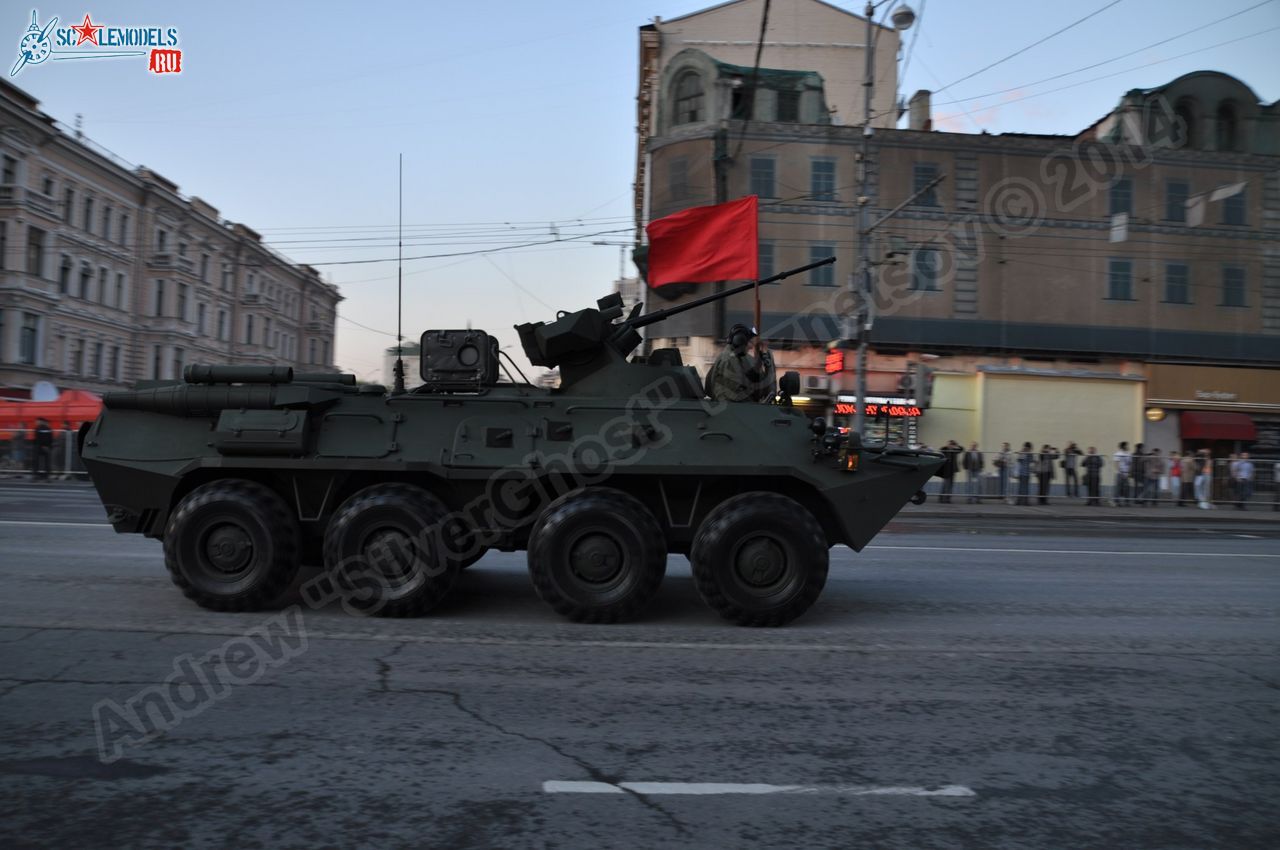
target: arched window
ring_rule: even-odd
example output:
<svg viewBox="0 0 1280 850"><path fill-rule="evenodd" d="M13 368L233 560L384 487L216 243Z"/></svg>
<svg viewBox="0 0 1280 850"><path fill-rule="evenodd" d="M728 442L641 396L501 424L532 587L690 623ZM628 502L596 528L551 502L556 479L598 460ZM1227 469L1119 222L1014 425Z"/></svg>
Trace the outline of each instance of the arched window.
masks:
<svg viewBox="0 0 1280 850"><path fill-rule="evenodd" d="M690 70L682 73L677 79L675 87L675 112L673 124L678 125L699 122L704 120L704 95L702 79L701 75L695 71Z"/></svg>
<svg viewBox="0 0 1280 850"><path fill-rule="evenodd" d="M1216 149L1220 151L1237 151L1238 136L1236 111L1234 105L1224 100L1218 107L1216 118Z"/></svg>
<svg viewBox="0 0 1280 850"><path fill-rule="evenodd" d="M1197 134L1194 105L1189 99L1184 98L1178 101L1174 110L1179 126L1177 138L1173 147L1182 148L1196 148Z"/></svg>

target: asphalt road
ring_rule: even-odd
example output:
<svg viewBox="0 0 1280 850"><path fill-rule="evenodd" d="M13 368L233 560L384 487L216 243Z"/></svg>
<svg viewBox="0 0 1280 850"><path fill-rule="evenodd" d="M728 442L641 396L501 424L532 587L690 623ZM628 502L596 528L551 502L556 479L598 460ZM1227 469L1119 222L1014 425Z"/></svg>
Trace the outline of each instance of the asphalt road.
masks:
<svg viewBox="0 0 1280 850"><path fill-rule="evenodd" d="M82 846L779 847L1276 847L1280 840L1274 800L1280 789L1280 549L1273 528L1203 531L1137 526L1114 533L1076 526L1028 532L996 522L935 531L908 518L860 555L838 548L826 594L805 618L782 630L745 630L722 625L697 599L684 558L675 556L651 617L620 627L577 626L562 622L534 596L520 555L490 555L465 573L459 591L438 615L418 620L359 619L334 609L229 616L196 609L167 582L158 543L111 533L90 493L56 486L40 489L0 484L0 840L6 846ZM158 699L169 677L177 713Z"/></svg>

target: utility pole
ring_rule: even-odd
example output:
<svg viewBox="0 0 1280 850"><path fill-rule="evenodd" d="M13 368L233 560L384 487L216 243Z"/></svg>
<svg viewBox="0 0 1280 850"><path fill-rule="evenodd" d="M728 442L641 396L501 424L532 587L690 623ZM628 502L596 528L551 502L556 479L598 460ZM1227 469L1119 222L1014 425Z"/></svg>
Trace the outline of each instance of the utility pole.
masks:
<svg viewBox="0 0 1280 850"><path fill-rule="evenodd" d="M858 341L856 397L854 432L863 438L865 426L865 400L867 393L866 373L869 335L871 324L872 289L867 209L869 201L870 147L872 110L871 106L874 87L874 37L872 20L875 8L872 2L868 0L865 10L866 21L864 85L864 122L862 134L861 169L858 199L858 236L860 295L857 299L857 326L855 330ZM853 333L847 333L845 339L853 339Z"/></svg>

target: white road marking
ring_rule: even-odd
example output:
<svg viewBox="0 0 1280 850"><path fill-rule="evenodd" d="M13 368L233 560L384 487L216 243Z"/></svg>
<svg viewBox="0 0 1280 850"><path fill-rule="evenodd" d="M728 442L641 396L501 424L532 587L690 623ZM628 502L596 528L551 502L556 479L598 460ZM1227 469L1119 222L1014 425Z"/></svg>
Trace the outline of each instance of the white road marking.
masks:
<svg viewBox="0 0 1280 850"><path fill-rule="evenodd" d="M965 786L949 785L936 788L908 786L780 785L753 783L620 782L616 784L590 781L545 781L542 786L544 793L621 794L628 791L645 796L676 795L698 796L717 795L761 795L780 794L801 795L892 796L942 797L974 797L977 793Z"/></svg>
<svg viewBox="0 0 1280 850"><path fill-rule="evenodd" d="M0 520L0 525L5 526L46 526L111 529L113 527L109 523L97 522L99 523L79 522L20 520Z"/></svg>
<svg viewBox="0 0 1280 850"><path fill-rule="evenodd" d="M1176 552L1160 551L1116 550L1000 548L921 546L899 546L871 545L863 549L868 550L923 551L1001 553L1040 554L1101 555L1138 555L1142 556L1215 558L1222 557L1253 558L1280 558L1280 554L1260 553L1233 553L1180 551Z"/></svg>

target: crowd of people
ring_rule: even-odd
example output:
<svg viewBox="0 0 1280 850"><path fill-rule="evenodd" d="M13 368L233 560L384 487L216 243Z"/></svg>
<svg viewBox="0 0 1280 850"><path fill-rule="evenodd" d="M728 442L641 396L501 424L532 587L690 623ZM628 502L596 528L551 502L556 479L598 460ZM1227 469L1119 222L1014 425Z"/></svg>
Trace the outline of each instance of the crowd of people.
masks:
<svg viewBox="0 0 1280 850"><path fill-rule="evenodd" d="M16 470L29 469L33 480L49 480L51 472L51 462L55 440L54 432L47 419L39 418L30 433L24 425L5 433L4 467Z"/></svg>
<svg viewBox="0 0 1280 850"><path fill-rule="evenodd" d="M937 476L942 479L940 503L950 503L955 493L956 479L963 473L963 493L971 504L990 497L1018 505L1047 504L1060 473L1068 499L1083 499L1086 506L1102 506L1104 483L1111 483L1105 504L1117 506L1162 504L1213 509L1215 502L1228 502L1243 511L1252 497L1259 471L1248 452L1234 453L1226 459L1214 459L1208 449L1163 452L1138 442L1131 451L1127 442L1121 442L1108 458L1091 445L1085 451L1072 441L1063 450L1045 443L1038 450L1028 441L1015 451L1007 441L998 452L983 453L975 442L967 449L952 439L940 449L946 459ZM1280 481L1280 462L1274 462L1271 482ZM994 479L994 492L983 493L984 482ZM1272 505L1280 511L1280 497Z"/></svg>

